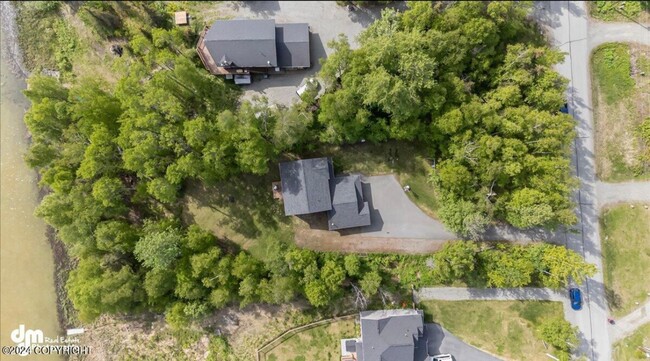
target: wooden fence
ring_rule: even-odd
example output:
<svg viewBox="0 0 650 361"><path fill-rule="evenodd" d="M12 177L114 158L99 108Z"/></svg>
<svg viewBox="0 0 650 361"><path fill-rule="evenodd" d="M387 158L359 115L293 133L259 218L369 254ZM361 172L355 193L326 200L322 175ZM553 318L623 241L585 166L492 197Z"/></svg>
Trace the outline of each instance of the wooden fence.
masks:
<svg viewBox="0 0 650 361"><path fill-rule="evenodd" d="M354 318L358 316L358 312L353 314L350 314L321 320L311 323L304 325L298 326L290 329L282 333L273 339L267 342L257 349L256 356L256 361L266 360L266 358L262 359L262 355L266 356L266 352L276 347L280 344L296 334L303 331L316 327L338 321L346 320Z"/></svg>

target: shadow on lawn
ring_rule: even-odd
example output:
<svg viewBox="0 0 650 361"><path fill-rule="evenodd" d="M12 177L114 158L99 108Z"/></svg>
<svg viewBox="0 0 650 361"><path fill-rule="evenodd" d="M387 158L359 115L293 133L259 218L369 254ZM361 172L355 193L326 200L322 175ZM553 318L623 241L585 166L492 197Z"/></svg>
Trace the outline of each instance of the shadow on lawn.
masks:
<svg viewBox="0 0 650 361"><path fill-rule="evenodd" d="M187 187L187 197L189 201L193 201L200 207L205 207L224 216L215 218L218 227L227 227L246 238L252 239L261 237L265 229L277 230L281 222L289 222L284 218L280 202L275 201L272 197L270 177L259 177L246 175L215 185L208 185L198 182L194 182ZM193 223L195 215L190 212L186 203L184 207L184 213Z"/></svg>

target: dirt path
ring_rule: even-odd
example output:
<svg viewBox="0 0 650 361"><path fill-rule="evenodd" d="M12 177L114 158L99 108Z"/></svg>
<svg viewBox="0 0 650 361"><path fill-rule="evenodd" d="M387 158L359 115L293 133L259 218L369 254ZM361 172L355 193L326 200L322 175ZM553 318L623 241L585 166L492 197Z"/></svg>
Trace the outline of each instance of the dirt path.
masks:
<svg viewBox="0 0 650 361"><path fill-rule="evenodd" d="M297 246L317 251L324 251L354 253L388 253L411 254L426 254L439 250L447 240L435 240L423 239L401 238L371 237L359 235L348 235L342 236L335 232L321 230L305 229L298 229L295 233L295 239Z"/></svg>

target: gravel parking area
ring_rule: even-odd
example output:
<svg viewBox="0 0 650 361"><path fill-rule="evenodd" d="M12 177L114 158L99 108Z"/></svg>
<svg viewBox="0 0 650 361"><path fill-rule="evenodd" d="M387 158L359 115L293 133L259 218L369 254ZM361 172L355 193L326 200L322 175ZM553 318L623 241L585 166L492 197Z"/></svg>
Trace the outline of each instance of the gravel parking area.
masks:
<svg viewBox="0 0 650 361"><path fill-rule="evenodd" d="M237 1L220 4L219 13L232 18L261 19L275 19L276 23L308 23L311 30L311 56L312 68L271 76L267 79L255 78L252 84L244 87L244 99L252 99L255 95L268 97L270 103L282 104L287 105L298 99L296 91L301 81L305 78L311 76L320 70L319 58L325 58L332 50L327 48L327 43L342 33L347 35L352 47L357 47L356 38L362 30L380 16L381 7L374 7L370 9L358 9L350 11L332 1Z"/></svg>

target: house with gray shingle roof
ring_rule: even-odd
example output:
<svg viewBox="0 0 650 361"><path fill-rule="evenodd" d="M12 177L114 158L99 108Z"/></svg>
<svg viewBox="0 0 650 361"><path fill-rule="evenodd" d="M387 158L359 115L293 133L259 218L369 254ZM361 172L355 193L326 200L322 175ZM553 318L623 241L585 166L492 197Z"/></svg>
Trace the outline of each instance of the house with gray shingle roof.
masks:
<svg viewBox="0 0 650 361"><path fill-rule="evenodd" d="M356 227L367 226L371 224L369 204L364 199L360 176L354 175L335 177L331 158L319 158L307 159L280 163L281 190L286 215L302 215L323 212L327 212L329 230L336 230Z"/></svg>
<svg viewBox="0 0 650 361"><path fill-rule="evenodd" d="M211 27L203 32L199 39L197 50L202 61L210 73L223 75L278 72L287 69L302 69L311 67L310 48L310 31L307 23L298 23L276 24L274 19L238 19L234 20L216 20Z"/></svg>
<svg viewBox="0 0 650 361"><path fill-rule="evenodd" d="M426 329L424 325L423 312L419 310L396 309L392 310L365 311L360 313L361 337L352 343L350 339L342 340L342 346L345 346L345 352L357 358L350 358L359 361L425 361L429 359Z"/></svg>

